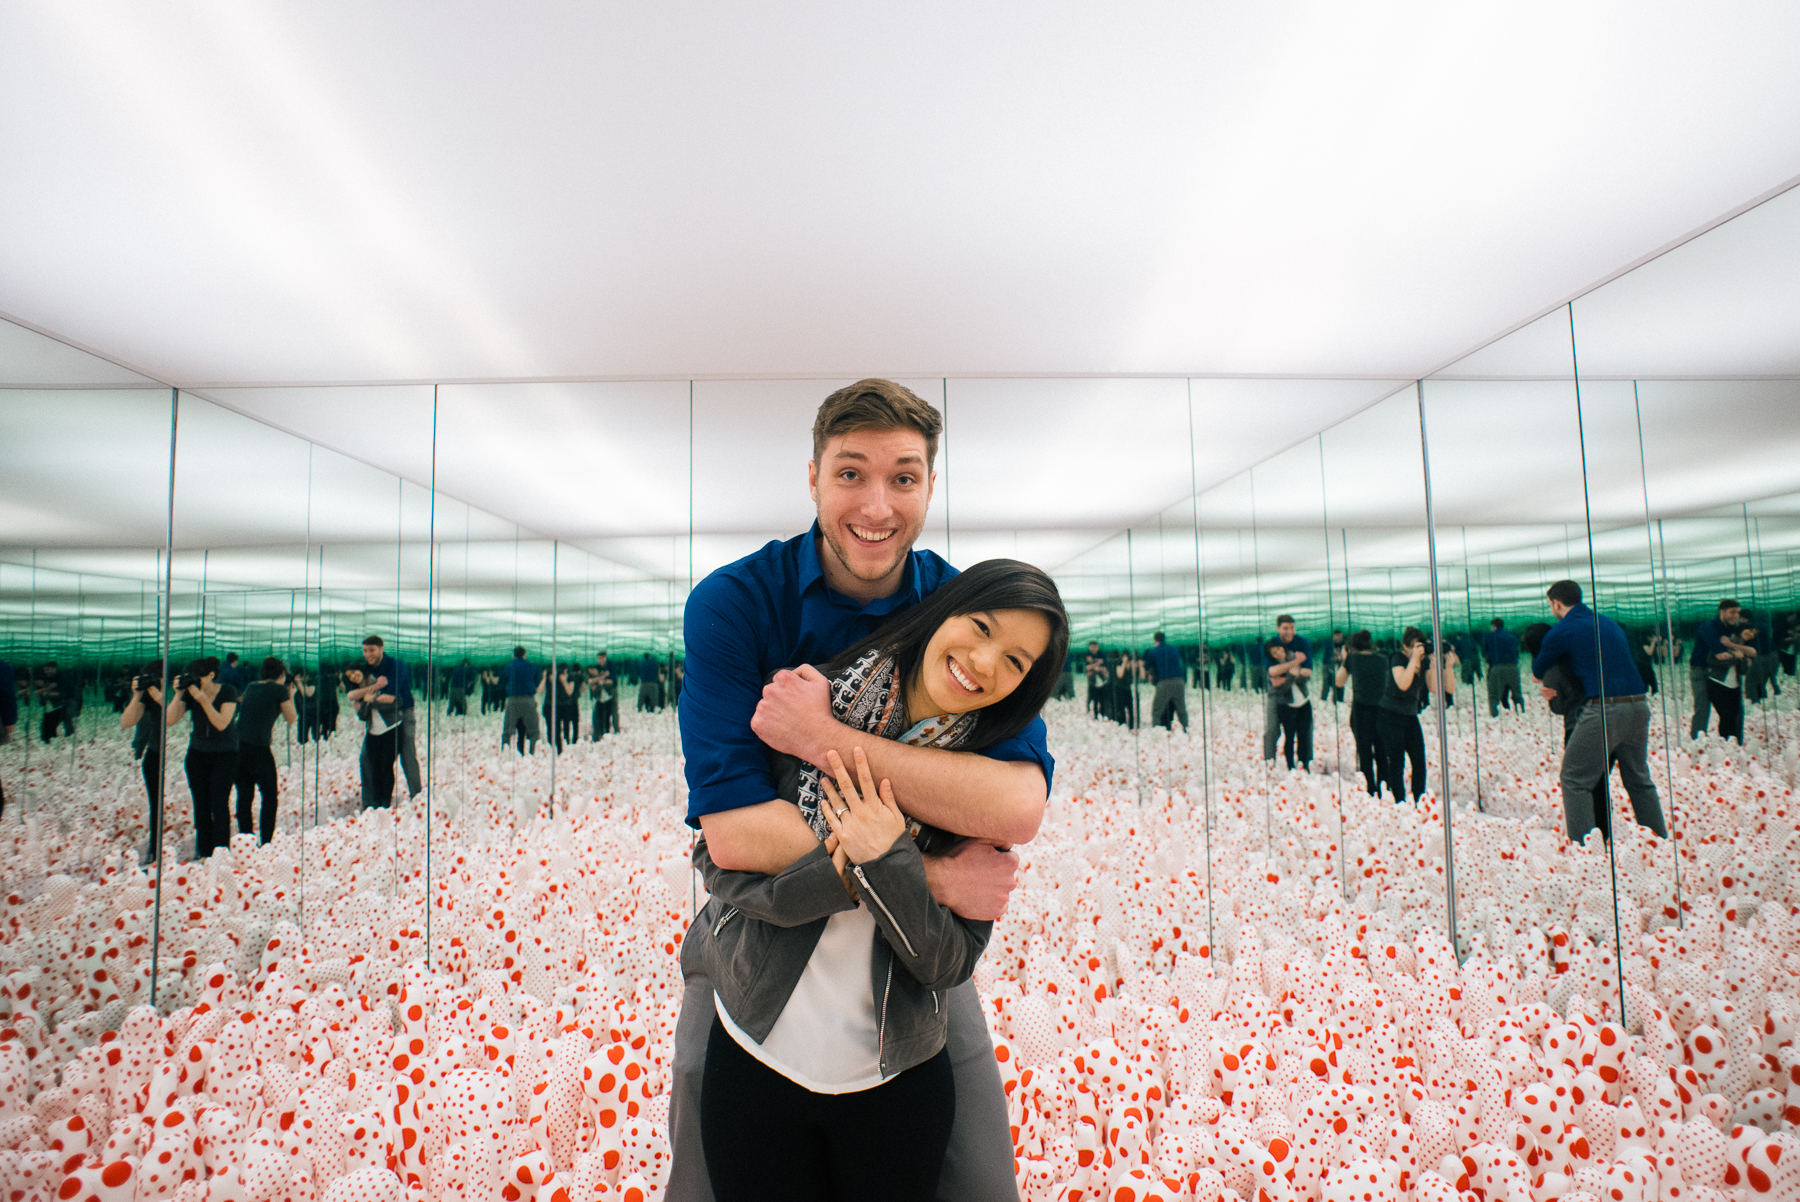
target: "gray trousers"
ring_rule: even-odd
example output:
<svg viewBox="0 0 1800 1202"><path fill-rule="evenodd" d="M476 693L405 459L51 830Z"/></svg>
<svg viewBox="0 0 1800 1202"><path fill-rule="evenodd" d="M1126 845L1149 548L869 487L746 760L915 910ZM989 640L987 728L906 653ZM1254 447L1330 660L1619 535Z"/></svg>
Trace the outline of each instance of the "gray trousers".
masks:
<svg viewBox="0 0 1800 1202"><path fill-rule="evenodd" d="M1517 662L1490 664L1487 678L1487 697L1491 717L1497 717L1502 704L1512 709L1523 709L1523 702L1520 687L1520 670Z"/></svg>
<svg viewBox="0 0 1800 1202"><path fill-rule="evenodd" d="M540 736L540 729L537 711L536 698L532 696L507 697L503 718L502 749L516 733L522 733L533 749Z"/></svg>
<svg viewBox="0 0 1800 1202"><path fill-rule="evenodd" d="M401 710L401 725L396 734L398 754L410 796L416 796L421 790L421 778L415 743L417 707ZM366 740L360 755L359 765L362 787L362 802L365 808L377 804L387 805L391 800L374 798L370 782L368 746Z"/></svg>
<svg viewBox="0 0 1800 1202"><path fill-rule="evenodd" d="M1610 765L1617 764L1621 781L1633 805L1636 821L1661 836L1666 836L1658 793L1649 770L1647 741L1650 713L1646 697L1606 699L1602 729L1602 704L1592 698L1584 706L1566 745L1560 774L1569 837L1579 843L1597 824L1595 786L1610 778Z"/></svg>
<svg viewBox="0 0 1800 1202"><path fill-rule="evenodd" d="M1017 1202L1018 1194L1009 1121L992 1042L973 980L950 990L947 1045L956 1081L956 1116L936 1194L938 1202ZM669 1120L671 1167L664 1195L666 1202L714 1202L703 1154L700 1125L700 1105L708 1038L716 1016L713 989L704 973L688 973L676 1032Z"/></svg>
<svg viewBox="0 0 1800 1202"><path fill-rule="evenodd" d="M1182 678L1160 680L1156 682L1152 705L1152 725L1172 729L1173 716L1178 716L1185 733L1188 728L1189 721L1185 703L1185 682Z"/></svg>
<svg viewBox="0 0 1800 1202"><path fill-rule="evenodd" d="M1708 675L1705 666L1689 665L1691 687L1694 698L1694 710L1690 728L1690 738L1696 738L1710 727L1712 710L1707 688Z"/></svg>

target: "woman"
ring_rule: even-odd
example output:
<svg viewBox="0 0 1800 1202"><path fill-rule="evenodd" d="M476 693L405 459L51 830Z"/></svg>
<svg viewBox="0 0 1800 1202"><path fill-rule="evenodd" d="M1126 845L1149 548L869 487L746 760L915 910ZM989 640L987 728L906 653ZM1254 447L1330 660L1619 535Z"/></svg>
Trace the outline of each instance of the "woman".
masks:
<svg viewBox="0 0 1800 1202"><path fill-rule="evenodd" d="M134 758L139 760L148 800L148 845L143 858L146 863L157 863L160 841L160 822L162 793L163 713L164 664L159 661L146 665L142 672L133 674L128 681L130 695L121 713L120 728L134 731L132 749Z"/></svg>
<svg viewBox="0 0 1800 1202"><path fill-rule="evenodd" d="M1388 657L1389 676L1384 684L1377 724L1377 736L1385 756L1384 776L1396 803L1407 799L1404 786L1408 759L1411 767L1410 796L1416 802L1425 790L1426 770L1423 735L1418 716L1424 707L1426 694L1425 637L1418 628L1409 626L1404 631L1399 649Z"/></svg>
<svg viewBox="0 0 1800 1202"><path fill-rule="evenodd" d="M1372 635L1365 629L1353 633L1341 665L1335 673L1335 685L1341 689L1347 682L1351 685L1351 704L1350 725L1357 752L1358 764L1369 794L1379 797L1384 776L1385 763L1378 732L1380 701L1386 690L1389 668L1385 658L1374 653Z"/></svg>
<svg viewBox="0 0 1800 1202"><path fill-rule="evenodd" d="M859 746L852 766L830 753L831 777L789 760L778 792L799 805L822 844L776 877L719 870L700 841L693 855L711 893L705 954L718 1012L709 1041L700 1108L703 1147L715 1194L723 1202L757 1199L930 1199L938 1180L955 1113L954 1081L945 1045L948 1013L942 993L971 977L992 925L964 920L930 897L917 836L943 837L902 815L888 781L875 782ZM1067 620L1056 587L1043 572L1015 560L979 563L826 666L834 712L846 725L914 745L977 751L1017 734L1036 717L1056 686L1068 645Z"/></svg>
<svg viewBox="0 0 1800 1202"><path fill-rule="evenodd" d="M234 687L218 683L219 658L205 657L190 662L167 706L167 723L172 726L191 708L193 718L184 766L194 806L195 860L205 860L217 847L228 847L231 836L231 793L236 784L239 755L238 731L234 723L239 695Z"/></svg>

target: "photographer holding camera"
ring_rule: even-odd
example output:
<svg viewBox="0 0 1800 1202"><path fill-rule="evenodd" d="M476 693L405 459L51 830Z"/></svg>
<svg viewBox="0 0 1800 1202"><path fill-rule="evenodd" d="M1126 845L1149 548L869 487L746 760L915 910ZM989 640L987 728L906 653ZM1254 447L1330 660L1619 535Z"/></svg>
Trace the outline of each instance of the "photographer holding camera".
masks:
<svg viewBox="0 0 1800 1202"><path fill-rule="evenodd" d="M267 844L274 834L278 797L278 777L271 746L273 726L278 716L293 726L298 717L294 701L296 684L288 679L284 662L271 655L263 660L261 679L245 688L239 721L240 754L237 779L237 821L240 834L259 833L259 844ZM260 787L262 794L260 827L252 828L252 805L254 792Z"/></svg>
<svg viewBox="0 0 1800 1202"><path fill-rule="evenodd" d="M189 744L184 763L194 807L195 837L195 860L205 860L217 847L228 847L231 833L230 799L236 780L239 755L238 731L234 720L238 704L237 690L216 680L220 665L217 656L193 660L178 681L166 710L166 721L173 726L188 710L193 710Z"/></svg>
<svg viewBox="0 0 1800 1202"><path fill-rule="evenodd" d="M157 862L162 797L163 703L164 663L151 662L128 680L129 697L121 713L121 729L133 730L133 757L139 761L149 803L148 820L149 838L143 862Z"/></svg>

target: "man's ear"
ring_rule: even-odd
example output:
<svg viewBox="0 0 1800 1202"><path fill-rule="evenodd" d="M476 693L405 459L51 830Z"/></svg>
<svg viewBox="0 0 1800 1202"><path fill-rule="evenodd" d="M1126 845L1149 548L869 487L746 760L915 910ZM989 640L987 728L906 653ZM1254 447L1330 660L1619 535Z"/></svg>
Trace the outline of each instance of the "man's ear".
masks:
<svg viewBox="0 0 1800 1202"><path fill-rule="evenodd" d="M818 490L818 466L815 460L809 460L807 466L807 474L809 494L816 507L819 501Z"/></svg>

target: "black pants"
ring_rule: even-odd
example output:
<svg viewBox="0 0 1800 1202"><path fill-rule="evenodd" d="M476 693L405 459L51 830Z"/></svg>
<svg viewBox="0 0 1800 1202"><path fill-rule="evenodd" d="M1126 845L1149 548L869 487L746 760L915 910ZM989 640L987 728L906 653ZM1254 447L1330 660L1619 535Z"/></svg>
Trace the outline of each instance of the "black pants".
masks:
<svg viewBox="0 0 1800 1202"><path fill-rule="evenodd" d="M1402 790L1407 778L1407 759L1411 760L1410 791L1412 799L1417 800L1425 790L1427 776L1422 728L1416 715L1407 715L1384 709L1379 711L1377 721L1377 735L1385 764L1383 775L1389 790L1396 802L1405 800Z"/></svg>
<svg viewBox="0 0 1800 1202"><path fill-rule="evenodd" d="M59 726L63 728L64 733L71 738L75 735L75 714L67 705L46 711L43 716L40 727L40 737L45 744L50 742Z"/></svg>
<svg viewBox="0 0 1800 1202"><path fill-rule="evenodd" d="M295 739L297 743L304 744L314 738L318 729L318 720L316 716L305 709L298 709L295 733Z"/></svg>
<svg viewBox="0 0 1800 1202"><path fill-rule="evenodd" d="M780 1075L745 1052L715 1019L708 1042L700 1108L703 1150L716 1202L828 1202L877 1202L933 1199L955 1117L956 1099L953 1071L947 1050L867 1091L834 1095L814 1093Z"/></svg>
<svg viewBox="0 0 1800 1202"><path fill-rule="evenodd" d="M555 726L556 747L559 752L562 750L565 740L570 743L578 741L579 733L579 711L572 706L559 711Z"/></svg>
<svg viewBox="0 0 1800 1202"><path fill-rule="evenodd" d="M276 764L270 747L247 745L240 747L237 780L237 830L243 834L259 833L259 844L267 844L272 838L276 824L278 783ZM259 787L262 794L259 828L252 826L252 804L255 792Z"/></svg>
<svg viewBox="0 0 1800 1202"><path fill-rule="evenodd" d="M1743 695L1741 689L1726 688L1722 683L1708 679L1706 688L1708 701L1718 716L1718 733L1722 739L1735 739L1741 744L1743 740Z"/></svg>
<svg viewBox="0 0 1800 1202"><path fill-rule="evenodd" d="M1367 792L1378 797L1385 775L1385 765L1378 733L1379 706L1353 703L1351 708L1350 725L1357 752L1358 767L1365 780Z"/></svg>
<svg viewBox="0 0 1800 1202"><path fill-rule="evenodd" d="M606 733L621 733L617 698L616 693L611 699L595 702L592 713L592 738L598 740Z"/></svg>
<svg viewBox="0 0 1800 1202"><path fill-rule="evenodd" d="M195 859L203 860L219 847L228 847L231 835L231 795L236 783L239 751L206 752L189 749L184 764L193 802L195 833Z"/></svg>
<svg viewBox="0 0 1800 1202"><path fill-rule="evenodd" d="M368 734L365 739L364 749L368 758L368 775L371 800L367 804L367 808L386 808L390 806L395 784L395 763L398 750L399 727L397 725L381 734Z"/></svg>
<svg viewBox="0 0 1800 1202"><path fill-rule="evenodd" d="M1277 716L1283 741L1282 748L1286 765L1291 771L1296 765L1296 759L1302 764L1310 767L1313 755L1312 739L1313 731L1313 711L1309 703L1301 706L1281 705L1277 706Z"/></svg>
<svg viewBox="0 0 1800 1202"><path fill-rule="evenodd" d="M158 854L159 827L161 819L162 781L162 768L160 752L155 747L147 747L141 758L141 768L148 801L149 856L154 863Z"/></svg>
<svg viewBox="0 0 1800 1202"><path fill-rule="evenodd" d="M466 690L453 688L449 694L448 709L448 715L467 716L468 712L468 694Z"/></svg>

